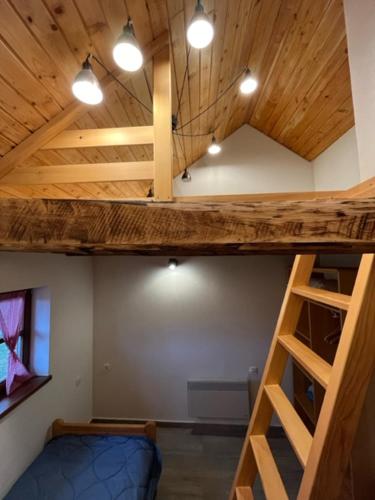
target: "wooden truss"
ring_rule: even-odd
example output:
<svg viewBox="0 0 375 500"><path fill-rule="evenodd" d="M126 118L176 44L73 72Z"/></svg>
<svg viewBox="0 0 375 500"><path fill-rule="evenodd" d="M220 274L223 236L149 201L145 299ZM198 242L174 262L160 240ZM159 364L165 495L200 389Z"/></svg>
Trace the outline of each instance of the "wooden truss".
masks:
<svg viewBox="0 0 375 500"><path fill-rule="evenodd" d="M88 111L88 105L75 101L55 117L13 149L0 160L0 183L5 184L37 184L140 180L154 180L154 199L168 201L172 199L172 138L171 121L172 111L170 50L168 40L168 32L164 33L143 49L145 60L153 59L154 75L153 115L154 119L153 126L116 128L110 129L66 130L67 127ZM43 149L85 148L90 147L136 145L141 144L154 144L154 161L128 162L90 164L25 167L18 166L36 152ZM109 74L101 82L102 89L109 93L117 83ZM117 70L113 73L116 77L123 78L123 73Z"/></svg>
<svg viewBox="0 0 375 500"><path fill-rule="evenodd" d="M373 179L346 192L288 193L173 198L172 183L173 178L171 62L168 33L164 33L143 49L145 60L153 59L154 86L153 105L153 126L147 126L76 130L65 130L80 116L89 110L87 106L76 101L4 156L0 161L0 184L23 185L142 180L154 181L154 194L152 198L121 202L82 200L0 199L0 249L62 252L78 254L123 253L174 254L225 254L318 252L361 252L374 250L375 236L375 215L374 184ZM154 144L154 159L147 161L41 166L18 166L38 150ZM104 91L109 92L117 83L108 75L101 82ZM115 72L116 77L125 77L121 72Z"/></svg>

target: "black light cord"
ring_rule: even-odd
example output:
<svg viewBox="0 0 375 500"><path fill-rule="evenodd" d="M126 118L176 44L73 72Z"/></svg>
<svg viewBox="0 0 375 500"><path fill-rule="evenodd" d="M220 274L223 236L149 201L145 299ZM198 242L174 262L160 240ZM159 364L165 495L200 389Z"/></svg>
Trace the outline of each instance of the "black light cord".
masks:
<svg viewBox="0 0 375 500"><path fill-rule="evenodd" d="M146 105L120 81L114 73L109 70L106 66L98 57L93 54L91 54L91 56L106 72L109 75L131 96L135 101L150 113L152 114L154 112Z"/></svg>
<svg viewBox="0 0 375 500"><path fill-rule="evenodd" d="M203 137L208 136L213 134L213 131L207 132L209 133L191 134L184 134L180 133L177 131L173 131L173 134L177 136L186 137ZM176 129L179 130L181 129Z"/></svg>
<svg viewBox="0 0 375 500"><path fill-rule="evenodd" d="M216 105L219 100L226 95L237 82L247 69L243 67L241 70L226 89L220 93L214 101L197 115L174 130L173 131L174 134L182 137L202 137L212 135L212 131L207 133L195 134L184 134L179 132L198 118L204 114L215 105ZM113 72L109 70L105 64L94 54L88 54L86 61L88 61L90 57L95 60L106 72L109 75L126 91L130 97L134 99L137 103L150 113L154 112L138 98L134 93L129 90ZM180 95L178 99L178 107L176 117L180 112L181 102L188 71L188 64L190 52L190 46L189 48L183 81Z"/></svg>
<svg viewBox="0 0 375 500"><path fill-rule="evenodd" d="M189 59L191 48L191 46L189 46L187 56L186 65L184 73L183 81L181 90L180 95L178 98L178 105L176 114L176 118L178 121L178 117L180 112L182 98L187 75L188 73L189 63Z"/></svg>
<svg viewBox="0 0 375 500"><path fill-rule="evenodd" d="M244 73L245 70L246 72L246 68L242 68L241 70L228 87L207 107L203 110L197 115L176 129L177 132L181 130L201 116L214 106L221 98L229 92L229 91L237 82ZM204 134L207 135L209 134Z"/></svg>

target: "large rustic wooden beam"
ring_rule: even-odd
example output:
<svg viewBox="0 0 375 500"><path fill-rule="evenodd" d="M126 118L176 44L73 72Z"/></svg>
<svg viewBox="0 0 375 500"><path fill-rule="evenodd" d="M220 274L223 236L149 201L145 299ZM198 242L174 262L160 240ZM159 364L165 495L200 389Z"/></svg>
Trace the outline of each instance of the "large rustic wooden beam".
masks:
<svg viewBox="0 0 375 500"><path fill-rule="evenodd" d="M173 174L172 118L172 93L170 48L166 47L154 57L154 94L153 99L154 133L155 137L154 148L155 173L154 186L154 196L156 200L167 201L172 200L173 194L172 190Z"/></svg>
<svg viewBox="0 0 375 500"><path fill-rule="evenodd" d="M131 181L138 180L152 180L154 177L154 161L139 161L137 162L118 162L87 164L54 165L42 166L18 167L2 179L0 186L5 185L27 185L76 183L99 182Z"/></svg>
<svg viewBox="0 0 375 500"><path fill-rule="evenodd" d="M90 106L75 100L63 110L10 151L0 161L0 179L11 171L32 155L78 119L82 115L90 109ZM165 32L151 42L142 49L145 61L149 60L164 48L168 43L169 37L168 32ZM109 74L101 80L101 86L104 92L110 92L116 87L117 83ZM123 80L124 78L124 72L116 68L112 74Z"/></svg>
<svg viewBox="0 0 375 500"><path fill-rule="evenodd" d="M375 251L375 199L284 202L265 202L232 204L174 203L123 203L68 200L15 200L0 200L0 249L7 250L58 252L81 254L113 254L120 253L169 255L174 254L193 255L271 253L309 253L318 251L324 253L340 252L355 253Z"/></svg>
<svg viewBox="0 0 375 500"><path fill-rule="evenodd" d="M120 127L110 128L67 130L62 132L40 149L57 149L76 148L99 147L113 146L153 144L154 140L154 135L153 126L136 126L132 127Z"/></svg>

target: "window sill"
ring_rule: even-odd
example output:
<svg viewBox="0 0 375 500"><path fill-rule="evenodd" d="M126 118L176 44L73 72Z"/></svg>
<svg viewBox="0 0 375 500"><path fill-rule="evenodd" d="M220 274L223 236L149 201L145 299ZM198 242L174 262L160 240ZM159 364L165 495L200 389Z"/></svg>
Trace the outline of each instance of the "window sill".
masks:
<svg viewBox="0 0 375 500"><path fill-rule="evenodd" d="M47 376L36 376L26 382L20 387L14 391L11 395L0 399L0 419L9 413L29 397L51 380L52 376L51 375Z"/></svg>

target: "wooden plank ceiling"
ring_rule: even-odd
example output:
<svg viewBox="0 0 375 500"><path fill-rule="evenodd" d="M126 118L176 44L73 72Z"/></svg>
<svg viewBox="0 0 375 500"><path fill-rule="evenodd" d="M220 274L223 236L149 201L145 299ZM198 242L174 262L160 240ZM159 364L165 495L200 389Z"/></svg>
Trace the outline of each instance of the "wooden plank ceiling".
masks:
<svg viewBox="0 0 375 500"><path fill-rule="evenodd" d="M251 96L241 96L236 85L206 113L194 120L183 130L183 134L203 134L215 129L217 140L222 140L244 124L248 123L308 160L312 160L336 140L354 124L343 7L341 0L205 0L206 9L215 20L215 37L212 45L202 51L190 50L188 76L181 99L180 124L191 120L216 99L244 66L249 66L259 80L259 90ZM1 0L0 7L0 150L1 157L61 111L72 101L71 84L89 50L99 57L113 70L112 47L128 15L133 18L136 34L141 45L147 44L168 28L171 37L173 73L173 106L176 113L183 81L188 51L185 32L194 10L195 0ZM94 182L46 185L0 185L0 197L30 197L116 199L146 195L150 181ZM20 166L31 166L152 160L152 146L129 146L76 149L40 150ZM152 116L117 85L114 91L105 94L104 104L91 109L69 128L80 129L152 124ZM174 136L174 174L178 173L205 154L210 137L188 137ZM148 64L126 84L148 107L152 107L152 64ZM95 64L95 72L100 77L104 76L103 70Z"/></svg>

